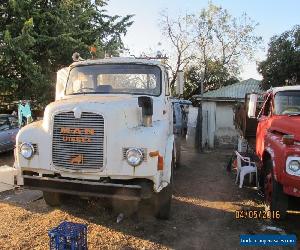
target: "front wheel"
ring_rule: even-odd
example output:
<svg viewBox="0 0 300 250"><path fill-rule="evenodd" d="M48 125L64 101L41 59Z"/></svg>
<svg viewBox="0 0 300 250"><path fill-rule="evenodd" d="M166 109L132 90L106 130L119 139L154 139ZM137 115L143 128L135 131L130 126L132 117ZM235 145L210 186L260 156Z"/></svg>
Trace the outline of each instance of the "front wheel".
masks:
<svg viewBox="0 0 300 250"><path fill-rule="evenodd" d="M165 220L169 219L170 215L171 208L172 192L172 188L170 183L169 185L162 190L158 193L154 194L154 198L153 196L154 201L155 217L159 219Z"/></svg>
<svg viewBox="0 0 300 250"><path fill-rule="evenodd" d="M174 160L172 160L171 167L171 174L170 181L169 185L164 188L158 193L154 193L153 196L152 201L153 199L154 207L155 217L159 219L165 220L169 219L171 210L171 206L173 187L173 176Z"/></svg>
<svg viewBox="0 0 300 250"><path fill-rule="evenodd" d="M267 206L268 207L270 211L279 212L280 214L280 219L285 219L286 215L287 215L288 203L288 196L283 192L283 188L282 185L275 180L271 161L267 161L268 166L268 170L265 179L264 187L265 195L265 199Z"/></svg>
<svg viewBox="0 0 300 250"><path fill-rule="evenodd" d="M47 205L51 206L52 207L56 207L61 205L62 199L62 195L60 193L50 192L45 192L44 190L43 195L43 197Z"/></svg>

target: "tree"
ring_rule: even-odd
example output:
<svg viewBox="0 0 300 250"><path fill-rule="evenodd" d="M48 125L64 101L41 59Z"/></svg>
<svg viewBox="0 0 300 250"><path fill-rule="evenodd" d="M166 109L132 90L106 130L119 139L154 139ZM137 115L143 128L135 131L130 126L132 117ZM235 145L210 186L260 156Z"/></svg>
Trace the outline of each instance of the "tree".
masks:
<svg viewBox="0 0 300 250"><path fill-rule="evenodd" d="M83 58L90 57L88 48L93 45L98 48L98 56L106 53L117 55L123 47L121 36L125 34L127 29L132 23L130 15L124 17L116 16L109 16L105 10L106 0L98 0L94 1L86 0L66 0L62 1L52 0L11 0L0 3L0 89L2 94L7 94L6 101L22 99L32 99L44 104L48 103L53 97L53 84L55 80L56 71L63 66L69 65L72 61L71 56L75 51L80 53Z"/></svg>
<svg viewBox="0 0 300 250"><path fill-rule="evenodd" d="M266 60L261 62L258 67L258 71L262 74L263 78L261 84L264 89L268 89L272 87L287 85L296 85L300 83L300 26L298 25L291 30L285 32L278 36L273 36L270 42Z"/></svg>
<svg viewBox="0 0 300 250"><path fill-rule="evenodd" d="M165 31L170 31L165 33L173 45L174 52L179 60L175 63L172 72L176 72L177 67L185 68L192 67L193 69L197 68L198 73L202 75L202 80L204 83L204 89L208 90L222 86L230 79L237 78L240 72L239 70L242 64L245 60L253 58L254 53L257 49L262 40L262 38L253 34L257 24L244 13L240 18L232 17L227 10L209 3L207 8L201 10L199 14L187 14L184 18L180 17L179 20L171 22L165 18L162 26ZM191 96L200 92L201 87L199 83L189 95ZM223 77L222 82L213 83L213 79L220 79L220 75L226 72L227 79ZM178 44L186 46L174 46ZM168 25L174 23L178 25ZM179 43L173 42L179 40ZM185 52L184 56L180 56Z"/></svg>
<svg viewBox="0 0 300 250"><path fill-rule="evenodd" d="M175 84L178 72L186 69L189 63L194 57L192 51L190 51L195 40L191 37L190 30L190 25L189 21L190 21L188 16L182 17L180 16L176 19L170 18L166 12L162 12L161 15L160 25L162 29L163 34L168 38L170 42L172 47L174 48L175 52L170 54L169 60L165 62L167 67L171 73L170 78L170 88L174 91Z"/></svg>
<svg viewBox="0 0 300 250"><path fill-rule="evenodd" d="M207 64L207 72L206 79L205 83L203 87L204 92L211 90L217 89L221 87L233 84L239 81L238 77L233 76L228 72L227 68L222 65L221 63L213 61L209 61ZM183 95L185 99L190 99L194 93L198 90L200 81L203 81L203 72L199 66L191 66L186 70L185 75L186 80L184 88L184 93Z"/></svg>

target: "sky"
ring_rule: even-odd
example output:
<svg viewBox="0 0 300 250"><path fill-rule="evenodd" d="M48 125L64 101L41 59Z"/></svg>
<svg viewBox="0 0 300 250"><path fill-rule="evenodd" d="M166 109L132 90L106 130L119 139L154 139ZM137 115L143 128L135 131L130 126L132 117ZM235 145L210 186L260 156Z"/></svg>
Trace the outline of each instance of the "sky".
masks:
<svg viewBox="0 0 300 250"><path fill-rule="evenodd" d="M108 5L106 8L109 14L113 15L117 14L123 16L129 14L134 14L133 18L134 24L129 28L127 33L123 40L125 44L130 50L132 54L138 55L142 52L149 51L150 47L155 50L162 50L165 43L165 39L161 34L161 30L159 26L159 17L161 12L165 10L172 16L176 16L187 13L197 13L203 8L207 7L209 0L198 0L109 0ZM227 9L232 16L238 17L245 13L260 25L256 29L255 33L263 38L263 45L264 49L257 52L254 60L244 63L240 79L247 79L251 77L257 79L261 79L261 75L257 72L256 67L257 62L265 59L270 38L292 28L296 24L300 24L300 0L213 0L212 3ZM160 42L162 45L158 45Z"/></svg>

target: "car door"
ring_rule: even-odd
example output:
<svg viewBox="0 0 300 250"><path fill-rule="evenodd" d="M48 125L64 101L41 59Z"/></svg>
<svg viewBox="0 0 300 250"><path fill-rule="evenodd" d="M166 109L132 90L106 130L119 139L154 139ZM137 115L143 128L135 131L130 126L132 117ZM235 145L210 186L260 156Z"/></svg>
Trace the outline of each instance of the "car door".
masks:
<svg viewBox="0 0 300 250"><path fill-rule="evenodd" d="M6 151L9 150L10 145L11 141L10 136L10 126L9 121L7 116L1 116L0 119L0 152Z"/></svg>
<svg viewBox="0 0 300 250"><path fill-rule="evenodd" d="M19 131L19 125L17 117L13 116L10 116L8 117L10 125L10 129L8 133L9 133L9 145L11 149L13 149L15 145L16 141L16 136Z"/></svg>

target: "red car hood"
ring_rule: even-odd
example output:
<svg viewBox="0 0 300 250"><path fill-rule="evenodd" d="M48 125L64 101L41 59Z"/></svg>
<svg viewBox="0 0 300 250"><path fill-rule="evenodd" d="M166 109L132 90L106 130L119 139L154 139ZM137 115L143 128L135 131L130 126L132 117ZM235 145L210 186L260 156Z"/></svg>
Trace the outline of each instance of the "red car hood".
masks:
<svg viewBox="0 0 300 250"><path fill-rule="evenodd" d="M270 129L274 131L274 130L284 134L289 134L294 135L295 139L295 140L300 141L300 116L277 116L272 122L270 128Z"/></svg>

